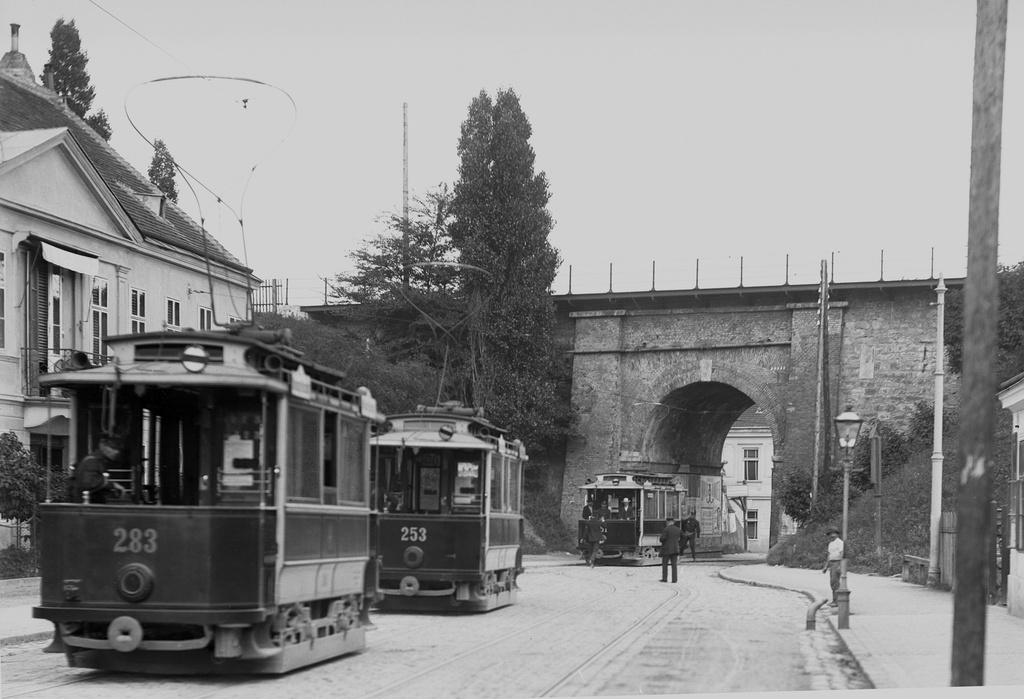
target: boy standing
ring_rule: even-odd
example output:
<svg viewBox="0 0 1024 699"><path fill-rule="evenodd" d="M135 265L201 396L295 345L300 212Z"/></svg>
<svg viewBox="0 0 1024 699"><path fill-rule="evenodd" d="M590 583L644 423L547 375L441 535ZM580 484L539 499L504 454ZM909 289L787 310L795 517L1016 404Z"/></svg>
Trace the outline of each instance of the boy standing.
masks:
<svg viewBox="0 0 1024 699"><path fill-rule="evenodd" d="M830 584L832 591L832 600L829 606L834 607L838 607L838 591L840 586L841 568L841 562L844 556L844 543L840 536L839 530L833 526L826 529L826 535L829 539L826 562L821 573L830 572Z"/></svg>

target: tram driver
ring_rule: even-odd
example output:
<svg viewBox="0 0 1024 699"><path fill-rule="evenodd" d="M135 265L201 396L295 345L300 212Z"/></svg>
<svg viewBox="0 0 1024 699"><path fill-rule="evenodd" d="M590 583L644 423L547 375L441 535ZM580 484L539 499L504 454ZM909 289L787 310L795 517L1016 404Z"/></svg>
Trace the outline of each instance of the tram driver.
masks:
<svg viewBox="0 0 1024 699"><path fill-rule="evenodd" d="M78 463L73 475L71 498L73 503L105 503L108 497L120 498L125 491L123 487L109 478L109 473L120 461L124 446L123 441L119 438L111 436L103 436L100 440L97 448Z"/></svg>

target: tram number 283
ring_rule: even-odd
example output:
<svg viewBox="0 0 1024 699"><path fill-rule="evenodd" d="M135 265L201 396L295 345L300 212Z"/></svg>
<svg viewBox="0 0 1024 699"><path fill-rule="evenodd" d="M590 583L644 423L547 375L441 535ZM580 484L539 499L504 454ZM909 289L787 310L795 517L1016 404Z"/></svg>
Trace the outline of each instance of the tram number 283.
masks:
<svg viewBox="0 0 1024 699"><path fill-rule="evenodd" d="M401 529L401 541L409 541L414 542L427 540L427 529L424 527L415 527L403 526Z"/></svg>

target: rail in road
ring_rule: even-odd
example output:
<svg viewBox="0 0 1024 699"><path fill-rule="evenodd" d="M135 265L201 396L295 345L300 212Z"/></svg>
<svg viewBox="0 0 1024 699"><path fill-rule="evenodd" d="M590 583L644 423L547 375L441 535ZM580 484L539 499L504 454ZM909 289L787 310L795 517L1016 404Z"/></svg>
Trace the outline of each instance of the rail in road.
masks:
<svg viewBox="0 0 1024 699"><path fill-rule="evenodd" d="M735 584L718 577L722 564L696 563L681 566L679 584L659 583L660 568L592 568L575 564L532 568L520 578L519 604L488 613L456 615L376 613L365 651L280 676L160 677L67 668L62 654L42 654L43 641L3 647L3 697L90 698L145 695L158 699L188 697L238 699L331 696L388 697L454 697L635 696L652 694L867 688L871 686L825 622L815 631L805 630L806 598L790 591Z"/></svg>

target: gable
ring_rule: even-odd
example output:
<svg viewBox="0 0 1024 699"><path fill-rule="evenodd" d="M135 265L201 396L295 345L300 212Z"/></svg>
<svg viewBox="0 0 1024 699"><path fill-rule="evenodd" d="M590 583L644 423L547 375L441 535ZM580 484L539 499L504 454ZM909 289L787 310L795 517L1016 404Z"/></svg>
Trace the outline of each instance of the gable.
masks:
<svg viewBox="0 0 1024 699"><path fill-rule="evenodd" d="M5 199L32 211L65 222L121 238L129 237L110 205L98 192L96 179L89 176L64 147L57 146L38 153L0 174Z"/></svg>

